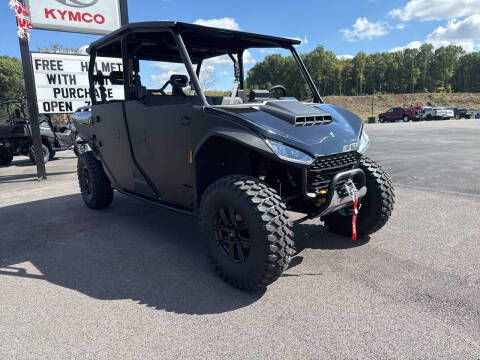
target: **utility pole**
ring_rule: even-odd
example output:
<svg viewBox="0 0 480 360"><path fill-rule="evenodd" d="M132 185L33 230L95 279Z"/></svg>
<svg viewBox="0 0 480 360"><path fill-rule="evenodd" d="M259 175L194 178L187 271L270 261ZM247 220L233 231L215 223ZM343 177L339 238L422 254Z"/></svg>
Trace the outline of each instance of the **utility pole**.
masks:
<svg viewBox="0 0 480 360"><path fill-rule="evenodd" d="M28 37L19 37L19 43L23 68L24 77L28 108L29 119L33 144L33 148L37 171L37 177L39 181L46 180L47 178L45 164L43 160L44 159L39 123L39 114L37 106L37 101L32 64L29 46L29 42Z"/></svg>
<svg viewBox="0 0 480 360"><path fill-rule="evenodd" d="M375 89L373 89L372 96L372 100L371 107L372 117L374 117L374 103Z"/></svg>

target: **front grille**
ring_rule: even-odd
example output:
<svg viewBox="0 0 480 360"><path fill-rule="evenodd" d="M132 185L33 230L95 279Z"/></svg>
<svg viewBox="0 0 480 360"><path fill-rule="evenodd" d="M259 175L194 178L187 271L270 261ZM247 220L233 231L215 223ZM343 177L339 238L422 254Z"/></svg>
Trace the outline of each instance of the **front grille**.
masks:
<svg viewBox="0 0 480 360"><path fill-rule="evenodd" d="M322 189L328 189L330 183L334 176L338 173L357 168L358 166L361 155L354 151L341 154L317 158L313 164L308 167L307 172L307 191L310 193L316 193ZM348 180L346 179L339 182L337 188L343 188L343 183Z"/></svg>

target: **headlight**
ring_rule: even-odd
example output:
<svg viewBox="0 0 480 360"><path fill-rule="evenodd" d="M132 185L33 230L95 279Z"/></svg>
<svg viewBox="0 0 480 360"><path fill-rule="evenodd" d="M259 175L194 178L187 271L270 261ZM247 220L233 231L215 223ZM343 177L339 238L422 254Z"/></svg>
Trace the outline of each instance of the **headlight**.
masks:
<svg viewBox="0 0 480 360"><path fill-rule="evenodd" d="M364 154L365 154L368 149L370 145L370 140L365 130L362 130L362 134L360 140L358 150L359 153Z"/></svg>
<svg viewBox="0 0 480 360"><path fill-rule="evenodd" d="M291 147L279 142L272 140L266 140L266 142L275 154L281 159L297 163L310 165L314 159L310 156L306 154L301 151Z"/></svg>

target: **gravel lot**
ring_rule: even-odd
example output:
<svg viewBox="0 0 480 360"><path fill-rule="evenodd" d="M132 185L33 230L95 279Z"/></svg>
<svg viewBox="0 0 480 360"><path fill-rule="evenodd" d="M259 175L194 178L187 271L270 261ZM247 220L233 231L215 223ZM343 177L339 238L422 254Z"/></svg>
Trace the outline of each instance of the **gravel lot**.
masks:
<svg viewBox="0 0 480 360"><path fill-rule="evenodd" d="M206 259L198 234L195 219L169 212L117 194L113 205L108 211L96 212L86 210L78 193L74 154L66 151L47 165L49 180L40 184L33 180L35 169L20 157L11 167L0 169L0 359L112 359L227 358L438 359L480 359L480 239L478 221L480 217L480 120L367 125L373 145L368 155L378 160L391 170L396 186L397 202L393 218L388 226L364 243L329 234L317 220L296 227L298 254L284 276L262 293L244 293L231 288L214 275Z"/></svg>

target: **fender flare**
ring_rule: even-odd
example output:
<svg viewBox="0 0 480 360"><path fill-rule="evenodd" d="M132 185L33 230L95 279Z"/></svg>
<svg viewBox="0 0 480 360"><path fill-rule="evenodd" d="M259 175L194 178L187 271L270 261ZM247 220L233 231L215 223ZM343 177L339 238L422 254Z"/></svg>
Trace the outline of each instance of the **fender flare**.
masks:
<svg viewBox="0 0 480 360"><path fill-rule="evenodd" d="M215 137L218 137L226 139L253 150L259 152L263 155L276 159L276 156L268 146L262 137L245 129L237 128L216 127L210 130L198 143L193 153L193 159L196 159L198 153L209 140Z"/></svg>

